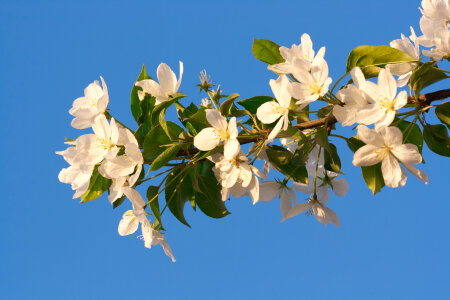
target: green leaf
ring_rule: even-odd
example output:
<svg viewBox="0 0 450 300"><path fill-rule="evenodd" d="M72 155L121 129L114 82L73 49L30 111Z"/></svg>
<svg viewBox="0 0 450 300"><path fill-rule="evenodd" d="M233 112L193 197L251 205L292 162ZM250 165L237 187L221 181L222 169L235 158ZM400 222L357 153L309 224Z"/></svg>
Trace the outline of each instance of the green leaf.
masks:
<svg viewBox="0 0 450 300"><path fill-rule="evenodd" d="M308 183L308 175L307 170L304 164L301 164L301 160L293 161L294 156L291 152L284 148L279 146L272 145L267 148L266 152L270 162L276 169L285 175L297 182Z"/></svg>
<svg viewBox="0 0 450 300"><path fill-rule="evenodd" d="M178 145L173 145L164 150L160 155L158 155L151 165L149 171L155 171L161 168L162 167L177 155L178 151L182 148Z"/></svg>
<svg viewBox="0 0 450 300"><path fill-rule="evenodd" d="M318 145L319 145L323 148L329 150L328 135L327 127L325 126L324 126L316 131L315 139Z"/></svg>
<svg viewBox="0 0 450 300"><path fill-rule="evenodd" d="M440 124L435 125L428 125L423 128L423 136L426 143L430 150L440 155L450 157L450 140L447 129L444 125Z"/></svg>
<svg viewBox="0 0 450 300"><path fill-rule="evenodd" d="M158 124L159 118L162 111L167 109L168 107L172 105L176 102L182 98L186 97L187 96L181 93L177 93L172 95L171 95L168 100L158 104L159 105L156 105L152 113L152 124L154 125Z"/></svg>
<svg viewBox="0 0 450 300"><path fill-rule="evenodd" d="M408 143L413 144L417 146L420 153L422 153L423 143L423 137L422 132L420 128L417 124L412 125L411 122L406 121L404 120L400 121L398 119L394 120L393 125L397 127L402 131L403 135L403 143Z"/></svg>
<svg viewBox="0 0 450 300"><path fill-rule="evenodd" d="M367 185L374 195L381 191L381 190L385 185L381 169L381 163L371 166L365 167L361 167L363 178ZM355 137L353 137L349 139L348 138L347 143L348 147L354 152L355 152L361 147L365 145L363 142Z"/></svg>
<svg viewBox="0 0 450 300"><path fill-rule="evenodd" d="M216 178L212 170L214 164L207 160L198 165L193 177L195 194L195 200L198 206L203 213L208 216L214 218L221 218L231 213L227 209L224 202L221 196L221 187Z"/></svg>
<svg viewBox="0 0 450 300"><path fill-rule="evenodd" d="M144 148L143 155L145 159L152 159L156 157L166 150L168 145L172 144L173 142L167 135L164 130L161 126L155 126L149 131L144 140L143 146ZM167 124L167 129L171 132L171 136L178 137L184 130L175 123L168 121Z"/></svg>
<svg viewBox="0 0 450 300"><path fill-rule="evenodd" d="M124 194L123 196L117 199L113 202L113 209L114 209L120 206L125 201L126 197Z"/></svg>
<svg viewBox="0 0 450 300"><path fill-rule="evenodd" d="M285 60L281 55L279 50L280 46L273 42L268 40L262 39L256 39L255 37L252 48L252 51L255 57L259 60L269 64L270 65L281 63L285 61Z"/></svg>
<svg viewBox="0 0 450 300"><path fill-rule="evenodd" d="M263 104L270 101L274 101L274 97L264 96L256 96L254 97L238 101L236 102L242 106L252 114L256 114L258 108Z"/></svg>
<svg viewBox="0 0 450 300"><path fill-rule="evenodd" d="M138 95L138 91L143 89L139 87L138 87L133 84L133 85L130 98L131 98L131 111L134 118L139 125L139 117L141 116L142 110L141 112L140 101ZM136 81L140 81L146 79L151 79L151 78L146 72L145 65L143 65L141 72Z"/></svg>
<svg viewBox="0 0 450 300"><path fill-rule="evenodd" d="M155 186L149 186L147 190L147 201L149 201L149 205L152 212L157 220L158 220L159 224L163 224L161 222L161 216L158 198L157 196L159 191L159 188Z"/></svg>
<svg viewBox="0 0 450 300"><path fill-rule="evenodd" d="M228 96L227 100L226 100L220 105L219 110L222 115L226 117L229 116L236 116L236 113L238 113L238 110L234 104L235 99L239 97L240 95L236 93L235 93Z"/></svg>
<svg viewBox="0 0 450 300"><path fill-rule="evenodd" d="M448 76L442 71L437 69L435 65L437 63L429 61L423 64L416 68L413 72L410 78L410 85L414 91L416 95L420 94L420 91L426 87L441 80L448 78Z"/></svg>
<svg viewBox="0 0 450 300"><path fill-rule="evenodd" d="M350 72L356 66L360 67L366 79L377 76L381 68L388 64L402 63L409 62L416 62L417 60L413 58L404 52L400 50L391 47L385 46L371 46L363 45L355 48L351 51L348 57L347 62L346 72Z"/></svg>
<svg viewBox="0 0 450 300"><path fill-rule="evenodd" d="M309 112L309 105L308 105L299 111L296 111L295 108L296 105L294 101L291 101L291 105L290 110L293 111L294 111L297 120L297 124L304 122L310 121ZM291 110L292 104L292 102L294 102L294 106L292 110Z"/></svg>
<svg viewBox="0 0 450 300"><path fill-rule="evenodd" d="M435 112L436 116L440 119L439 120L445 124L450 128L450 102L446 102L446 103L441 104L436 107Z"/></svg>
<svg viewBox="0 0 450 300"><path fill-rule="evenodd" d="M188 201L194 196L191 177L189 175L188 170L182 168L173 171L170 173L166 181L165 194L165 199L168 207L174 216L182 223L189 227L190 227L185 218L183 213L185 204Z"/></svg>
<svg viewBox="0 0 450 300"><path fill-rule="evenodd" d="M317 114L318 118L323 118L329 116L330 113L332 113L333 109L334 106L329 104L325 106L320 109L319 110Z"/></svg>
<svg viewBox="0 0 450 300"><path fill-rule="evenodd" d="M340 173L341 166L341 162L338 154L336 146L333 144L329 143L328 145L328 149L325 149L324 156L325 163L324 165L325 169L331 171L335 172Z"/></svg>
<svg viewBox="0 0 450 300"><path fill-rule="evenodd" d="M108 190L112 182L110 179L104 178L98 171L98 166L99 168L98 164L94 169L93 173L90 179L90 183L88 188L86 192L81 196L81 200L80 203L84 203L98 198L99 197L107 190Z"/></svg>
<svg viewBox="0 0 450 300"><path fill-rule="evenodd" d="M211 127L211 126L207 120L206 117L205 108L201 107L199 110L190 117L187 120L188 124L189 122L193 128L198 132L207 127Z"/></svg>

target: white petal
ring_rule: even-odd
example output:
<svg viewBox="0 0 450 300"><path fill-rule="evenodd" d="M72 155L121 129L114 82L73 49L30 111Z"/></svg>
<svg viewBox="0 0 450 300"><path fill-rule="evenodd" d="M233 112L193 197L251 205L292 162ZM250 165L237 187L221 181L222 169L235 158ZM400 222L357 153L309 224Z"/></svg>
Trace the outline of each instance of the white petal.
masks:
<svg viewBox="0 0 450 300"><path fill-rule="evenodd" d="M220 139L216 129L212 127L208 127L201 130L194 138L194 146L200 150L203 151L208 151L213 149L219 145L220 141Z"/></svg>
<svg viewBox="0 0 450 300"><path fill-rule="evenodd" d="M174 92L175 93L177 92L180 86L183 74L184 68L183 62L179 61L179 76Z"/></svg>
<svg viewBox="0 0 450 300"><path fill-rule="evenodd" d="M298 182L294 182L292 185L293 188L298 191L302 193L308 194L312 194L314 191L314 180L311 178L309 178L308 184L306 184Z"/></svg>
<svg viewBox="0 0 450 300"><path fill-rule="evenodd" d="M385 145L389 146L390 147L396 147L400 145L402 145L402 141L403 135L400 129L396 127L392 126L391 127L387 127L380 129L380 132L383 136Z"/></svg>
<svg viewBox="0 0 450 300"><path fill-rule="evenodd" d="M265 124L270 124L274 122L283 115L279 114L281 113L276 112L276 109L281 107L280 104L274 101L270 101L263 104L257 109L257 116L260 121Z"/></svg>
<svg viewBox="0 0 450 300"><path fill-rule="evenodd" d="M119 224L118 231L119 235L124 236L131 234L133 234L138 229L139 223L139 222L133 213L133 210L129 210L124 213L124 214Z"/></svg>
<svg viewBox="0 0 450 300"><path fill-rule="evenodd" d="M145 202L139 192L138 192L134 189L129 187L125 187L124 186L123 191L126 196L132 203L134 207L142 208L145 204Z"/></svg>
<svg viewBox="0 0 450 300"><path fill-rule="evenodd" d="M283 217L284 218L286 217L289 211L292 207L292 201L288 193L284 187L280 192L280 210Z"/></svg>
<svg viewBox="0 0 450 300"><path fill-rule="evenodd" d="M400 166L397 160L390 154L383 159L382 164L382 170L383 178L385 182L386 186L393 187L398 187L403 185L402 182L404 177L403 172L404 174L404 171Z"/></svg>
<svg viewBox="0 0 450 300"><path fill-rule="evenodd" d="M237 139L229 139L231 140L227 140L224 145L224 154L225 158L231 159L237 155L239 153L240 149L240 144Z"/></svg>
<svg viewBox="0 0 450 300"><path fill-rule="evenodd" d="M393 148L391 151L394 156L401 162L404 164L416 164L422 162L422 157L418 150L417 146L413 144L403 144Z"/></svg>
<svg viewBox="0 0 450 300"><path fill-rule="evenodd" d="M208 119L209 124L215 128L221 130L227 130L227 126L228 126L227 120L218 110L214 109L207 109L205 110L207 121Z"/></svg>
<svg viewBox="0 0 450 300"><path fill-rule="evenodd" d="M370 145L365 145L357 150L354 155L353 160L353 165L358 166L370 166L378 163L382 160L377 152L380 148L376 146Z"/></svg>
<svg viewBox="0 0 450 300"><path fill-rule="evenodd" d="M280 184L274 181L265 181L260 184L260 201L264 202L268 202L276 198L279 193L280 189Z"/></svg>
<svg viewBox="0 0 450 300"><path fill-rule="evenodd" d="M176 76L175 74L167 64L163 63L162 63L158 66L157 71L157 75L160 86L162 91L167 95L173 94L175 92L175 88L177 83Z"/></svg>
<svg viewBox="0 0 450 300"><path fill-rule="evenodd" d="M344 197L348 191L349 190L349 186L347 182L344 178L339 178L341 179L336 179L332 181L332 189L335 194L339 196Z"/></svg>
<svg viewBox="0 0 450 300"><path fill-rule="evenodd" d="M270 133L266 141L266 144L268 144L272 142L276 137L281 130L282 127L284 122L284 118L280 118L280 119Z"/></svg>
<svg viewBox="0 0 450 300"><path fill-rule="evenodd" d="M430 183L428 177L425 172L421 170L410 164L403 164L406 169L412 174L421 180L426 184Z"/></svg>
<svg viewBox="0 0 450 300"><path fill-rule="evenodd" d="M228 138L232 139L236 139L238 135L237 123L236 122L236 117L232 117L228 123L228 128L227 126L228 133L230 137Z"/></svg>
<svg viewBox="0 0 450 300"><path fill-rule="evenodd" d="M280 221L282 222L286 220L296 216L301 213L312 207L311 206L309 203L298 203L300 204L296 204L292 209L290 209L286 216Z"/></svg>
<svg viewBox="0 0 450 300"><path fill-rule="evenodd" d="M384 140L380 135L379 133L372 129L370 129L363 125L360 125L356 128L358 129L358 133L357 134L358 138L366 144L370 145L374 145L378 147L383 147L384 145Z"/></svg>

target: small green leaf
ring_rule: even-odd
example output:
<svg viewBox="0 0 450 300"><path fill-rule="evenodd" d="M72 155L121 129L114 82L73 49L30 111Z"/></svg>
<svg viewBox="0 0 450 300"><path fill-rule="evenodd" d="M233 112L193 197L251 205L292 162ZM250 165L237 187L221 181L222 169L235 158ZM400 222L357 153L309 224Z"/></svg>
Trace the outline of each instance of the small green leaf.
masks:
<svg viewBox="0 0 450 300"><path fill-rule="evenodd" d="M146 193L147 199L148 202L149 200L149 204L150 208L154 215L157 220L158 220L159 224L163 224L161 222L161 216L158 198L157 196L159 191L158 187L154 186L149 186L147 190L147 195Z"/></svg>
<svg viewBox="0 0 450 300"><path fill-rule="evenodd" d="M316 131L315 139L318 145L325 149L329 150L328 135L327 127L325 126L324 126Z"/></svg>
<svg viewBox="0 0 450 300"><path fill-rule="evenodd" d="M174 216L182 223L189 227L190 227L185 218L183 213L185 204L188 201L194 196L191 177L189 175L188 171L182 168L173 171L170 173L166 181L165 195L165 199L168 207Z"/></svg>
<svg viewBox="0 0 450 300"><path fill-rule="evenodd" d="M166 150L168 145L172 144L173 142L167 135L164 130L161 126L155 126L149 131L144 140L143 146L143 155L145 159L152 159L156 157ZM171 133L172 136L177 137L183 132L183 129L175 123L168 121L167 124L167 128Z"/></svg>
<svg viewBox="0 0 450 300"><path fill-rule="evenodd" d="M88 188L86 192L81 196L81 200L80 203L82 203L90 201L96 199L102 195L106 190L108 190L112 182L110 179L104 178L98 171L98 167L100 166L96 166L90 179L90 183Z"/></svg>
<svg viewBox="0 0 450 300"><path fill-rule="evenodd" d="M333 144L329 143L328 145L328 149L329 150L325 149L324 156L325 163L324 165L325 169L331 171L335 172L340 173L341 166L341 162L338 154L336 146Z"/></svg>
<svg viewBox="0 0 450 300"><path fill-rule="evenodd" d="M226 100L220 105L219 110L222 115L226 117L231 115L238 110L234 104L235 99L237 99L240 95L236 93L235 93L228 96L227 100Z"/></svg>
<svg viewBox="0 0 450 300"><path fill-rule="evenodd" d="M214 164L207 160L198 165L193 177L195 194L195 200L198 206L203 213L208 216L214 218L221 218L231 213L227 209L224 202L221 196L221 187L216 178L212 170Z"/></svg>
<svg viewBox="0 0 450 300"><path fill-rule="evenodd" d="M323 118L329 116L330 113L332 113L334 105L326 105L319 110L317 114L318 118Z"/></svg>
<svg viewBox="0 0 450 300"><path fill-rule="evenodd" d="M450 128L450 102L446 102L446 103L441 104L436 107L435 112L436 116L440 119L439 120L445 124Z"/></svg>
<svg viewBox="0 0 450 300"><path fill-rule="evenodd" d="M263 104L270 101L274 101L274 97L264 96L256 96L254 97L238 101L236 102L242 106L252 114L256 114L258 108Z"/></svg>
<svg viewBox="0 0 450 300"><path fill-rule="evenodd" d="M124 194L123 196L117 199L113 202L113 209L114 209L120 206L125 201L126 197Z"/></svg>
<svg viewBox="0 0 450 300"><path fill-rule="evenodd" d="M133 116L138 124L140 124L139 121L139 117L141 116L142 112L140 106L140 102L138 95L138 91L143 89L139 87L138 87L133 84L133 85L130 98L131 98L131 111ZM145 65L143 65L141 72L136 81L140 81L146 79L151 79L151 78L146 72Z"/></svg>
<svg viewBox="0 0 450 300"><path fill-rule="evenodd" d="M301 161L297 160L293 160L294 155L289 151L283 147L272 145L267 148L266 152L270 162L276 169L285 175L297 182L308 183L308 175L307 170L305 166Z"/></svg>
<svg viewBox="0 0 450 300"><path fill-rule="evenodd" d="M410 78L410 85L414 91L416 95L420 94L420 91L426 87L441 80L448 78L448 76L442 71L437 69L435 65L437 63L429 61L423 64L416 68L413 72Z"/></svg>
<svg viewBox="0 0 450 300"><path fill-rule="evenodd" d="M385 46L371 46L363 45L355 48L351 51L348 57L347 62L346 72L350 72L354 67L360 67L366 78L376 77L381 69L387 64L403 63L412 62L418 61L414 58L413 58L406 53L400 50L391 47Z"/></svg>
<svg viewBox="0 0 450 300"><path fill-rule="evenodd" d="M281 55L279 50L280 46L273 42L268 40L262 39L256 39L255 37L252 48L252 51L255 57L259 60L269 64L270 65L281 63L285 61L285 60Z"/></svg>
<svg viewBox="0 0 450 300"><path fill-rule="evenodd" d="M423 136L426 143L430 150L440 155L450 157L450 140L447 129L444 125L440 124L435 125L428 125L423 128Z"/></svg>
<svg viewBox="0 0 450 300"><path fill-rule="evenodd" d="M164 150L161 154L158 155L152 163L150 167L149 171L155 171L161 168L162 167L177 155L178 151L182 148L178 145L173 145Z"/></svg>
<svg viewBox="0 0 450 300"><path fill-rule="evenodd" d="M172 95L169 98L169 100L162 102L155 106L155 107L152 113L152 124L154 125L158 124L159 118L161 112L169 107L182 98L186 97L187 96L181 93L177 93Z"/></svg>
<svg viewBox="0 0 450 300"><path fill-rule="evenodd" d="M381 169L381 163L371 166L365 167L361 167L363 178L367 185L374 195L381 191L381 190L385 185ZM365 145L363 142L355 137L353 137L349 139L348 138L347 143L348 147L354 152L355 152L361 147Z"/></svg>

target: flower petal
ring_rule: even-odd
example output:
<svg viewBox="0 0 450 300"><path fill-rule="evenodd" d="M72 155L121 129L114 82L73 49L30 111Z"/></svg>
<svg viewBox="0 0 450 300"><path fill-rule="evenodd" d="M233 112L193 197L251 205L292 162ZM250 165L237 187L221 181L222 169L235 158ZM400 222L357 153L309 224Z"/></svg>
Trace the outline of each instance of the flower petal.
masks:
<svg viewBox="0 0 450 300"><path fill-rule="evenodd" d="M283 222L287 219L289 219L296 216L301 213L302 213L311 207L310 203L298 203L300 204L296 204L292 209L291 208L285 217L280 221Z"/></svg>
<svg viewBox="0 0 450 300"><path fill-rule="evenodd" d="M381 168L382 170L383 178L385 182L386 186L392 187L396 187L403 186L404 184L403 180L406 173L405 172L400 166L397 160L393 155L389 154L383 159Z"/></svg>
<svg viewBox="0 0 450 300"><path fill-rule="evenodd" d="M376 146L372 145L365 145L357 150L354 155L352 163L356 166L369 166L374 165L380 162L382 160L377 152L380 148Z"/></svg>
<svg viewBox="0 0 450 300"><path fill-rule="evenodd" d="M118 231L119 235L124 236L131 234L133 234L138 229L139 223L139 222L133 213L133 210L129 210L124 213L122 218L120 222L119 221Z"/></svg>
<svg viewBox="0 0 450 300"><path fill-rule="evenodd" d="M266 124L270 124L274 122L283 115L280 115L282 114L276 112L276 109L281 107L280 104L274 101L270 101L263 104L257 109L257 117L262 123Z"/></svg>
<svg viewBox="0 0 450 300"><path fill-rule="evenodd" d="M219 145L220 141L219 136L216 129L212 127L208 127L201 130L194 138L194 146L200 150L203 151L208 151L213 149L217 146Z"/></svg>
<svg viewBox="0 0 450 300"><path fill-rule="evenodd" d="M260 201L264 202L268 202L276 198L279 193L280 189L280 184L274 181L265 181L260 184Z"/></svg>

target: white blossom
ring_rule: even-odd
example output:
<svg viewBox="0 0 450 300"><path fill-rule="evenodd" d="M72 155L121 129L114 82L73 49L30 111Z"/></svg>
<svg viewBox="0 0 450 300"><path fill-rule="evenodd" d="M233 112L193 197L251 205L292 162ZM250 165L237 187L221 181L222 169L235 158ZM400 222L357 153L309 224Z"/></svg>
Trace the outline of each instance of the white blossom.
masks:
<svg viewBox="0 0 450 300"><path fill-rule="evenodd" d="M381 168L385 184L390 187L397 187L405 185L407 177L406 171L400 165L400 163L409 171L414 175L427 184L429 182L426 174L412 165L422 162L422 157L418 150L417 146L410 144L402 144L403 134L397 127L382 127L378 132L373 129L369 129L365 126L359 124L358 129L358 138L362 140L366 145L357 150L354 155L353 162L354 166L370 166L381 162Z"/></svg>
<svg viewBox="0 0 450 300"><path fill-rule="evenodd" d="M278 196L280 199L280 210L283 217L286 217L289 210L298 202L295 193L291 187L289 187L285 184L279 182L273 181L265 181L260 184L260 202L268 202L274 199Z"/></svg>
<svg viewBox="0 0 450 300"><path fill-rule="evenodd" d="M159 84L152 79L146 79L136 82L135 85L141 87L145 93L152 95L156 98L155 105L168 100L171 95L175 94L178 90L181 83L183 72L183 64L180 60L179 64L180 72L178 82L175 74L172 70L167 64L163 63L160 64L157 69L157 75Z"/></svg>
<svg viewBox="0 0 450 300"><path fill-rule="evenodd" d="M273 123L277 120L279 121L277 123L270 133L267 139L266 144L271 143L282 129L287 130L289 124L289 120L288 116L289 112L289 108L291 100L291 94L288 89L289 84L289 80L286 75L282 75L276 80L271 79L269 83L271 87L272 91L275 96L276 101L272 101L264 103L258 108L257 112L257 116L260 121L265 124L269 124Z"/></svg>
<svg viewBox="0 0 450 300"><path fill-rule="evenodd" d="M437 21L444 23L449 22L450 20L450 1L448 0L422 0L422 8L419 8L423 15L427 17L432 20Z"/></svg>
<svg viewBox="0 0 450 300"><path fill-rule="evenodd" d="M236 118L232 117L228 123L225 117L221 115L219 111L215 109L207 109L205 110L207 121L213 126L202 129L194 138L194 146L203 151L208 151L213 149L218 146L222 142L224 142L224 153L226 157L233 157L239 152L240 146L237 139L238 133L236 122Z"/></svg>
<svg viewBox="0 0 450 300"><path fill-rule="evenodd" d="M68 112L75 117L71 123L72 127L79 129L83 129L91 127L93 123L95 118L100 114L104 114L104 113L109 102L109 97L107 87L104 79L100 76L102 82L103 88L102 88L97 80L90 84L85 88L84 93L84 97L77 98L73 103L72 107Z"/></svg>

